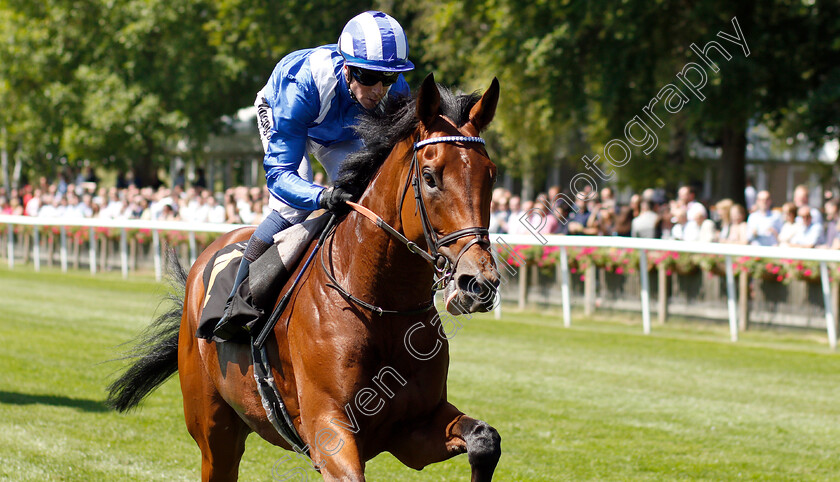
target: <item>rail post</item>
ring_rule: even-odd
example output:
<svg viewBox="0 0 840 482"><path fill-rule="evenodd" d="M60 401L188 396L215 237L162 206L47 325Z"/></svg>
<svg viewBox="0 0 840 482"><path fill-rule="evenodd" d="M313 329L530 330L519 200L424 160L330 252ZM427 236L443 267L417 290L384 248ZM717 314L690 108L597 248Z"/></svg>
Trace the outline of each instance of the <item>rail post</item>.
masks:
<svg viewBox="0 0 840 482"><path fill-rule="evenodd" d="M651 332L650 306L648 269L647 250L641 248L640 253L640 259L641 293L642 316L643 324L643 333L647 335Z"/></svg>
<svg viewBox="0 0 840 482"><path fill-rule="evenodd" d="M829 274L826 262L822 261L820 264L820 268L821 282L825 308L826 324L827 334L830 348L835 351L837 342L837 337L835 321L835 316L831 293Z"/></svg>
<svg viewBox="0 0 840 482"><path fill-rule="evenodd" d="M736 293L733 269L732 259L731 255L725 255L727 294L727 300L730 329L730 337L732 342L736 342L738 339L738 327Z"/></svg>
<svg viewBox="0 0 840 482"><path fill-rule="evenodd" d="M7 249L8 265L10 269L14 267L14 233L12 224L7 224Z"/></svg>
<svg viewBox="0 0 840 482"><path fill-rule="evenodd" d="M153 241L152 246L154 262L155 275L156 281L161 281L162 277L161 254L159 232L157 229L152 229L152 237Z"/></svg>
<svg viewBox="0 0 840 482"><path fill-rule="evenodd" d="M66 227L62 225L60 228L60 263L62 272L67 272L67 244Z"/></svg>
<svg viewBox="0 0 840 482"><path fill-rule="evenodd" d="M570 276L568 266L568 256L566 247L562 246L560 249L560 262L561 284L561 292L562 304L564 327L568 328L571 326L571 322L570 283Z"/></svg>

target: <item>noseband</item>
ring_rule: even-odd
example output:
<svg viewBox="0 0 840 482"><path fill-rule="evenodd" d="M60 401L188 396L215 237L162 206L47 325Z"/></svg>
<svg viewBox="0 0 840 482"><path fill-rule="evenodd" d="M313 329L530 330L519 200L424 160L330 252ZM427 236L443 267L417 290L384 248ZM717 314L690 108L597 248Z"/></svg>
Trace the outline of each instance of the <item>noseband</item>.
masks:
<svg viewBox="0 0 840 482"><path fill-rule="evenodd" d="M417 155L418 150L430 144L445 143L478 143L484 145L485 141L480 137L454 136L445 136L419 140L414 144L413 155L399 207L400 214L409 185L414 186L415 214L419 213L428 251L423 249L384 221L377 215L365 207L353 202L346 202L350 207L364 216L388 233L406 245L409 251L420 256L434 268L435 276L432 291L443 290L452 279L460 259L474 243L490 247L489 229L477 226L461 229L438 237L430 220L420 188L420 167ZM348 299L379 314L396 314L405 315L422 313L431 310L434 306L434 296L427 305L415 310L406 311L388 310L372 305L357 298L342 288L326 267L322 255L322 265L330 281L327 285L337 290ZM464 246L453 260L440 252L441 248L449 245L462 238L471 236L475 237Z"/></svg>

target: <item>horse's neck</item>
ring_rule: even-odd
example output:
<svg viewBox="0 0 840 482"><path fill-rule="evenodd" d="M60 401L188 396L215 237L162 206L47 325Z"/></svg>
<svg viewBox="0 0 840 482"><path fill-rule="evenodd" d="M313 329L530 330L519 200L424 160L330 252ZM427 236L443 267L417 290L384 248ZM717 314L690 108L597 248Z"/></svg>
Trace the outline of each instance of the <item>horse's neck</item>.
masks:
<svg viewBox="0 0 840 482"><path fill-rule="evenodd" d="M355 296L386 309L410 310L429 302L433 273L429 264L419 256L408 251L405 245L358 213L351 213L348 220L338 226L335 237L336 248L334 252L339 259L335 269ZM371 210L398 231L402 231L402 223L399 211L407 173L408 164L403 161L407 147L398 145L375 176L359 203ZM409 197L406 203L414 204L409 189ZM411 240L423 244L422 240Z"/></svg>

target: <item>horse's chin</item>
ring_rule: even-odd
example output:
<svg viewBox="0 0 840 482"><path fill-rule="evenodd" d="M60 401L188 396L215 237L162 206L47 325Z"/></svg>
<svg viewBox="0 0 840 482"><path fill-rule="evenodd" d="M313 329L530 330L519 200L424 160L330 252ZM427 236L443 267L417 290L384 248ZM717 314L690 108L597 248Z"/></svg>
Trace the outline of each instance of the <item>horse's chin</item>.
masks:
<svg viewBox="0 0 840 482"><path fill-rule="evenodd" d="M444 291L444 299L446 311L455 316L480 312L488 312L494 309L496 299L495 292L489 296L485 293L483 298L477 294L469 292L456 288L454 283L450 283Z"/></svg>

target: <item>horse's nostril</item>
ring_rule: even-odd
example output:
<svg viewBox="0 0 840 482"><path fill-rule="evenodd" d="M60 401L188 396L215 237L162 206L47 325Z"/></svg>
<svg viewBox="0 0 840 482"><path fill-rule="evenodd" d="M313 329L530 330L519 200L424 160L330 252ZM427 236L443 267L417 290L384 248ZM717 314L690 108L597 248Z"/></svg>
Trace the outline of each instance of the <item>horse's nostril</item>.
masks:
<svg viewBox="0 0 840 482"><path fill-rule="evenodd" d="M457 283L459 290L466 293L479 294L481 293L483 288L474 275L462 275L458 277Z"/></svg>

